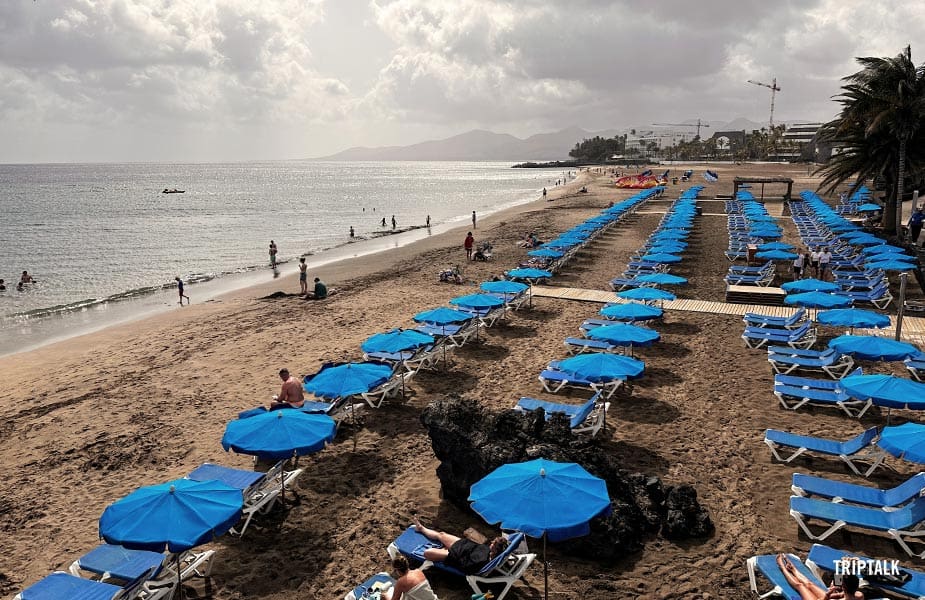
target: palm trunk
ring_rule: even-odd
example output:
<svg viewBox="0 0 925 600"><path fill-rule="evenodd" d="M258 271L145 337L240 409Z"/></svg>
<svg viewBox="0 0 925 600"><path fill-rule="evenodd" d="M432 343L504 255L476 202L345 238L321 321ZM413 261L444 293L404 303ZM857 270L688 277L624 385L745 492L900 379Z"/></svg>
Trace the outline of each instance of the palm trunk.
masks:
<svg viewBox="0 0 925 600"><path fill-rule="evenodd" d="M903 217L902 205L904 193L904 181L906 157L906 139L904 137L899 140L899 160L897 178L896 210L894 227L896 236L899 236L901 232Z"/></svg>

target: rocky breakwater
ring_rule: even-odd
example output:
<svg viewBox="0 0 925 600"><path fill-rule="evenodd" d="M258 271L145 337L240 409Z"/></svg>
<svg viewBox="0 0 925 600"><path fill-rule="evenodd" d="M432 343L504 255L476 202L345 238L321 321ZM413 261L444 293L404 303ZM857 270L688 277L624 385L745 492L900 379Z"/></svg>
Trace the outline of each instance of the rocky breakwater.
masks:
<svg viewBox="0 0 925 600"><path fill-rule="evenodd" d="M474 400L452 396L432 402L422 413L422 421L429 433L435 455L441 462L437 470L444 498L467 509L470 486L501 465L542 458L559 462L573 462L581 465L590 473L605 480L612 500L612 515L592 521L590 536L557 544L569 553L591 559L610 561L638 551L647 538L658 534L674 540L708 537L715 529L707 511L698 503L696 490L689 486L666 485L656 477L626 472L596 441L573 435L563 415L553 415L547 422L541 410L527 413L512 410L492 414Z"/></svg>

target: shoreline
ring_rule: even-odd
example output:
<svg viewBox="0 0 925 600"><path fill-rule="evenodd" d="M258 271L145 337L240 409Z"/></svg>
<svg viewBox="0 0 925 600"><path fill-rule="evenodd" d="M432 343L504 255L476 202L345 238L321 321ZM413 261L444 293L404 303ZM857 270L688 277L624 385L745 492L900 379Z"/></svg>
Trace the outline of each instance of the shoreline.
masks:
<svg viewBox="0 0 925 600"><path fill-rule="evenodd" d="M0 345L0 359L39 349L71 339L102 332L114 327L123 327L170 312L176 305L176 287L168 284L158 287L153 285L149 293L135 295L125 292L99 300L75 302L76 309L50 312L37 317L19 314L3 318L9 330L20 331L16 343L28 336L35 336L39 341L17 347ZM421 226L412 226L395 233L388 232L355 241L349 241L329 247L315 254L305 255L310 274L316 271L324 274L311 276L330 277L328 266L383 254L426 241L434 237L465 228L468 223L468 214L462 214L428 228ZM281 262L276 274L268 266L256 268L247 267L241 271L224 273L186 284L186 290L195 294L200 303L222 302L225 297L236 297L252 288L265 289L284 282L289 286L291 275L285 272L289 269L297 273L298 257ZM543 201L524 197L478 217L480 222L490 223L493 216ZM342 265L333 270L338 275L346 268ZM562 185L556 198L567 192ZM299 290L297 278L292 288ZM43 312L55 307L34 310Z"/></svg>
<svg viewBox="0 0 925 600"><path fill-rule="evenodd" d="M465 214L430 227L413 227L395 234L387 234L335 246L305 258L309 268L309 281L318 276L330 286L341 285L353 278L362 278L386 269L388 265L426 251L448 245L452 235L462 238L471 225ZM170 319L176 317L176 287L170 286L140 298L102 303L93 309L49 316L38 321L23 323L21 327L55 331L61 319L84 317L85 326L74 324L72 329L61 335L49 332L37 343L18 349L0 352L0 367L6 359L47 349L53 346L87 338L90 344L93 337L112 335L120 339L129 332L114 331L121 328L144 327L144 321ZM261 269L215 277L205 281L186 286L186 292L200 295L196 307L235 304L257 300L279 291L296 295L299 289L297 258L282 263L276 276L269 267ZM489 226L519 213L532 210L574 192L587 178L581 172L566 184L550 191L547 199L523 199L479 217L476 224ZM93 310L108 313L96 320Z"/></svg>

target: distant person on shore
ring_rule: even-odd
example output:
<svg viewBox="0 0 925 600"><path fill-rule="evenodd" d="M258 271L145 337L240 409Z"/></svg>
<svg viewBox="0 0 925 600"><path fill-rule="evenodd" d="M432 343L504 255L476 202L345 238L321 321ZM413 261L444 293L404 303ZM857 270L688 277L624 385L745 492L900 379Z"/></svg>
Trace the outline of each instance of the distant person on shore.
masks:
<svg viewBox="0 0 925 600"><path fill-rule="evenodd" d="M392 562L392 573L397 578L393 586L381 594L382 600L437 600L437 596L433 591L423 571L419 569L411 569L408 559L400 554Z"/></svg>
<svg viewBox="0 0 925 600"><path fill-rule="evenodd" d="M476 222L477 222L476 210L475 212L473 209L472 214L472 216L471 217L474 230L476 228L477 228Z"/></svg>
<svg viewBox="0 0 925 600"><path fill-rule="evenodd" d="M397 221L396 220L395 215L392 215L391 220L392 228L393 230L396 229L397 225Z"/></svg>
<svg viewBox="0 0 925 600"><path fill-rule="evenodd" d="M471 260L472 256L473 249L474 243L474 238L472 232L468 232L468 233L464 241L464 248L466 252L467 260Z"/></svg>
<svg viewBox="0 0 925 600"><path fill-rule="evenodd" d="M426 217L426 227L429 228L431 227L431 218L429 214Z"/></svg>
<svg viewBox="0 0 925 600"><path fill-rule="evenodd" d="M301 383L295 378L291 376L287 368L284 368L279 371L279 376L282 381L282 385L279 395L273 396L270 406L270 411L288 408L300 408L304 402L304 396Z"/></svg>
<svg viewBox="0 0 925 600"><path fill-rule="evenodd" d="M542 191L542 195L544 200L546 199L547 195L547 189L544 187Z"/></svg>
<svg viewBox="0 0 925 600"><path fill-rule="evenodd" d="M275 241L271 240L269 247L269 255L271 267L276 268L277 264L277 254L278 250Z"/></svg>
<svg viewBox="0 0 925 600"><path fill-rule="evenodd" d="M25 284L34 283L35 281L33 277L29 274L27 270L24 270L21 276L20 283Z"/></svg>
<svg viewBox="0 0 925 600"><path fill-rule="evenodd" d="M307 270L306 259L303 257L300 258L299 269L300 295L305 295L308 293L307 278Z"/></svg>
<svg viewBox="0 0 925 600"><path fill-rule="evenodd" d="M317 276L314 280L314 291L310 292L306 295L306 299L313 299L317 300L324 299L328 296L328 290L326 286Z"/></svg>
<svg viewBox="0 0 925 600"><path fill-rule="evenodd" d="M352 240L355 236L355 231L353 226L350 226L349 231L349 236Z"/></svg>
<svg viewBox="0 0 925 600"><path fill-rule="evenodd" d="M184 290L184 283L178 275L175 279L176 283L177 282L179 298L179 303L182 307L183 303L183 299L186 298L188 305L191 302L189 297L185 295Z"/></svg>
<svg viewBox="0 0 925 600"><path fill-rule="evenodd" d="M0 291L5 291L6 289L4 279L0 279Z"/></svg>
<svg viewBox="0 0 925 600"><path fill-rule="evenodd" d="M386 218L384 216L381 221L381 227L385 227L387 226L386 222Z"/></svg>

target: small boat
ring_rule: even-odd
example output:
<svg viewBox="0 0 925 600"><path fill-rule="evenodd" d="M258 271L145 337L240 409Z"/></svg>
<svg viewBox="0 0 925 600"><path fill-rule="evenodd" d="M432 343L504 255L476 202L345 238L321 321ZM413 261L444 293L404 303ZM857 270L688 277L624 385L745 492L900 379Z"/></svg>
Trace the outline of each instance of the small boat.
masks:
<svg viewBox="0 0 925 600"><path fill-rule="evenodd" d="M166 194L185 193L185 190L171 189L173 190L165 188L162 192L162 193Z"/></svg>

